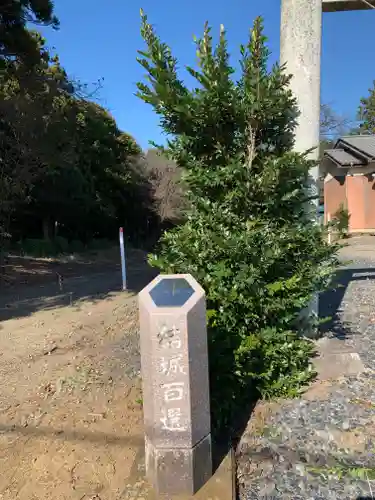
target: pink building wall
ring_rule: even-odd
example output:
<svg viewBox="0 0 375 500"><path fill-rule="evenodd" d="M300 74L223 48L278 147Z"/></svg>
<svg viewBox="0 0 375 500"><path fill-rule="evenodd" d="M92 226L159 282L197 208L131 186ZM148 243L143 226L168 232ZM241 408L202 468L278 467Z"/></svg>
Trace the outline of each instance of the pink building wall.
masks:
<svg viewBox="0 0 375 500"><path fill-rule="evenodd" d="M325 220L327 223L329 214L333 217L335 213L340 207L342 203L348 210L350 214L349 232L366 232L375 231L375 181L371 176L361 175L349 175L344 178L332 177L326 180L324 186Z"/></svg>
<svg viewBox="0 0 375 500"><path fill-rule="evenodd" d="M342 203L345 207L347 202L346 197L346 188L345 177L338 178L336 177L331 177L331 179L325 181L324 186L324 206L325 222L327 223L329 219L329 215L332 218L339 208Z"/></svg>

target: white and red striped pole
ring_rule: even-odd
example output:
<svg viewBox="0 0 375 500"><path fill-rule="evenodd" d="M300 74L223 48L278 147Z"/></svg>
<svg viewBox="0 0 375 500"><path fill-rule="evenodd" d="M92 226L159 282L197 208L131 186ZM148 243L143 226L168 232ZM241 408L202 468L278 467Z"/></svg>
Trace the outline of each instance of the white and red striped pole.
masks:
<svg viewBox="0 0 375 500"><path fill-rule="evenodd" d="M122 278L122 289L125 290L127 289L126 265L125 253L124 240L123 229L124 228L120 227L119 232L120 250L121 258Z"/></svg>

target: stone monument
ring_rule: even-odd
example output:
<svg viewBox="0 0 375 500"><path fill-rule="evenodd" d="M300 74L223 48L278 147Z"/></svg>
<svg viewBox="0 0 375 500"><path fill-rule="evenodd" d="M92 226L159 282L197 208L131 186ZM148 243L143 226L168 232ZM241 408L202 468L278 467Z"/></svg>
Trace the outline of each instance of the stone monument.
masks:
<svg viewBox="0 0 375 500"><path fill-rule="evenodd" d="M159 495L193 495L208 481L212 474L208 361L205 294L202 288L191 275L160 275L139 293L140 333L145 434L146 476Z"/></svg>

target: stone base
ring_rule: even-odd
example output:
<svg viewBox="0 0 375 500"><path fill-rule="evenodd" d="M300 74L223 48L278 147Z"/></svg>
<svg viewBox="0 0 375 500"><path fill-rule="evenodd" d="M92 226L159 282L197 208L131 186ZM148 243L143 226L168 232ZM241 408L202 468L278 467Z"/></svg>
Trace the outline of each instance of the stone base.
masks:
<svg viewBox="0 0 375 500"><path fill-rule="evenodd" d="M316 342L316 346L319 353L319 356L313 359L314 368L317 371L319 380L327 380L339 378L345 376L357 375L365 371L365 367L358 353L354 352L352 347L345 344L345 342L336 338L331 338L323 337Z"/></svg>
<svg viewBox="0 0 375 500"><path fill-rule="evenodd" d="M346 352L342 353L337 353L329 354L318 357L313 360L313 364L315 369L318 374L318 380L326 380L335 379L346 376L357 375L365 371L365 367L358 353L354 352Z"/></svg>
<svg viewBox="0 0 375 500"><path fill-rule="evenodd" d="M202 439L194 448L187 448L165 449L157 448L146 438L145 444L146 466L146 475L148 479L158 495L193 495L209 480L212 475L212 463L211 434Z"/></svg>

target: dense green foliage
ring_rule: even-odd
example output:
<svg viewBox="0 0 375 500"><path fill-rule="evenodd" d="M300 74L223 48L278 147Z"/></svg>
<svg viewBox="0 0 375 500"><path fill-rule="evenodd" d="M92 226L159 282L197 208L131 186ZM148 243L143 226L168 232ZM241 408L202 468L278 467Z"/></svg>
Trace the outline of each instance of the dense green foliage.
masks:
<svg viewBox="0 0 375 500"><path fill-rule="evenodd" d="M57 56L51 56L47 49L45 40L36 32L27 31L40 58L35 58L32 65L26 64L22 57L0 57L4 70L0 74L0 234L4 246L4 236L18 240L29 238L50 240L58 235L68 239L86 242L95 237L116 239L119 225L124 226L127 237L138 243L146 239L149 225L158 225L159 217L154 201L153 188L148 178L142 151L130 135L121 131L113 118L105 109L82 96L81 86L70 81ZM55 247L50 243L46 243L45 248Z"/></svg>
<svg viewBox="0 0 375 500"><path fill-rule="evenodd" d="M44 244L35 243L38 253L53 249L58 250L61 245L52 241L58 237L85 243L94 238L116 238L119 224L124 226L127 236L136 244L152 244L164 230L180 222L188 202L181 178L183 166L151 149L144 155L131 136L121 131L112 116L104 109L92 101L92 92L86 92L87 87L71 80L56 55L51 54L43 37L30 27L41 25L59 28L59 23L54 13L53 2L49 0L5 0L0 7L0 247L7 242L47 240ZM328 106L322 108L322 130L329 131L339 122Z"/></svg>
<svg viewBox="0 0 375 500"><path fill-rule="evenodd" d="M20 60L29 67L38 64L41 56L40 47L34 36L27 27L27 23L36 23L40 25L51 25L55 28L59 27L57 17L53 13L53 2L50 0L2 0L0 7L0 68L2 68L5 59L12 59L16 58Z"/></svg>
<svg viewBox="0 0 375 500"><path fill-rule="evenodd" d="M360 124L357 130L357 133L364 134L375 134L375 82L374 80L372 88L369 89L369 96L361 99L360 104L358 111L358 117Z"/></svg>
<svg viewBox="0 0 375 500"><path fill-rule="evenodd" d="M147 83L138 83L139 97L152 106L158 115L165 133L169 136L168 153L184 171L189 201L185 222L162 236L159 254L150 257L150 262L162 272L191 273L206 290L208 314L211 386L214 423L219 426L229 423L233 410L247 400L250 392L267 397L296 395L312 374L309 364L311 344L296 333L301 310L308 305L314 292L325 287L336 265L335 248L327 245L321 228L306 215L308 173L311 163L305 156L292 152L296 111L295 100L288 87L290 77L277 65L267 71L268 54L261 19L256 19L247 45L241 47L240 76L236 82L233 77L234 70L230 65L224 28L221 27L219 44L214 49L209 27L205 26L203 38L196 40L198 69L187 67L188 72L197 80L197 87L191 90L184 85L177 72L177 62L168 46L161 42L143 14L141 29L147 48L140 53L139 61L147 73Z"/></svg>
<svg viewBox="0 0 375 500"><path fill-rule="evenodd" d="M342 203L339 208L335 213L333 219L333 224L334 228L338 231L340 237L343 238L347 236L349 230L350 214L347 208Z"/></svg>

